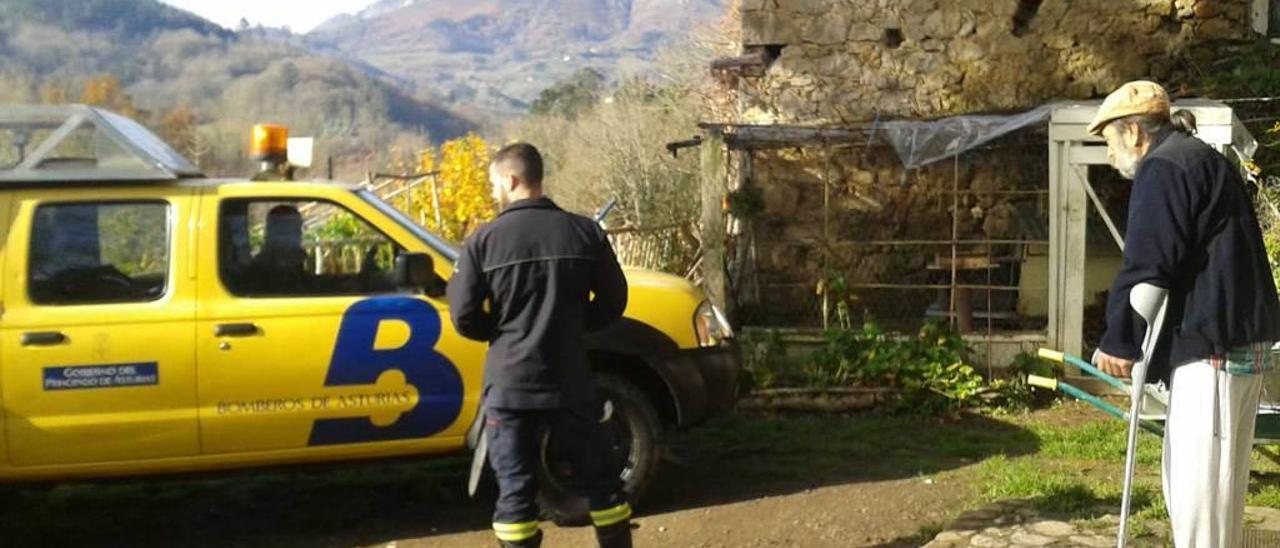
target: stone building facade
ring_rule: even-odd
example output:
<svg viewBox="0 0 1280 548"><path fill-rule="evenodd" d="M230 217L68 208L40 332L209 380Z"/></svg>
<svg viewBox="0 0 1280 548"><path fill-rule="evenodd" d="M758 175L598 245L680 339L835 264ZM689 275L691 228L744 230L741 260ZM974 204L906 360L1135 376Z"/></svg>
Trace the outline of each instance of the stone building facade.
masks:
<svg viewBox="0 0 1280 548"><path fill-rule="evenodd" d="M949 114L1022 108L1057 98L1088 98L1103 95L1131 78L1146 77L1165 82L1178 82L1192 65L1212 58L1205 44L1247 39L1250 35L1250 0L742 0L743 47L782 47L778 56L762 77L749 79L743 87L743 116L749 122L836 124L872 120L876 114L897 118L930 118Z"/></svg>
<svg viewBox="0 0 1280 548"><path fill-rule="evenodd" d="M1056 99L1099 98L1125 81L1142 77L1161 81L1177 93L1196 68L1212 61L1218 46L1251 39L1251 0L741 0L743 52L765 52L767 66L745 68L738 79L741 124L847 127L895 119L929 119L958 114L1022 110ZM801 147L751 152L750 183L760 190L765 208L751 222L754 239L752 281L741 283L738 294L748 323L784 325L814 324L819 308L816 286L888 283L943 284L949 246L864 245L867 241L1014 240L1041 237L1047 178L1047 146L1043 133L1005 138L995 148L908 173L887 146ZM849 290L832 297L878 317L923 318L939 301L937 287L926 290ZM958 255L1025 256L1028 249L1002 244L967 244L956 251ZM1019 284L1017 267L993 270L1006 283ZM1118 184L1110 200L1123 205L1126 196ZM1016 292L996 292L993 300L1005 299ZM1015 302L993 307L1020 308Z"/></svg>

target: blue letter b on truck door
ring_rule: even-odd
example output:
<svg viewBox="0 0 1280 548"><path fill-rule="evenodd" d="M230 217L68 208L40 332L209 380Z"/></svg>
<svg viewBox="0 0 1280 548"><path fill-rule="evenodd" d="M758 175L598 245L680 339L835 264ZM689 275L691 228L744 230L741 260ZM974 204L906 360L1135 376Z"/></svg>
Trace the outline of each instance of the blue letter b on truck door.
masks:
<svg viewBox="0 0 1280 548"><path fill-rule="evenodd" d="M342 319L335 348L325 381L326 387L374 385L381 374L391 370L403 372L406 382L417 389L417 403L389 426L379 428L367 417L316 419L308 443L314 446L408 439L429 437L444 430L456 421L463 404L463 381L455 365L434 349L442 334L441 315L428 303L417 298L387 297L360 301L349 308ZM410 329L408 341L397 349L377 349L376 344L380 323L388 320L404 322Z"/></svg>

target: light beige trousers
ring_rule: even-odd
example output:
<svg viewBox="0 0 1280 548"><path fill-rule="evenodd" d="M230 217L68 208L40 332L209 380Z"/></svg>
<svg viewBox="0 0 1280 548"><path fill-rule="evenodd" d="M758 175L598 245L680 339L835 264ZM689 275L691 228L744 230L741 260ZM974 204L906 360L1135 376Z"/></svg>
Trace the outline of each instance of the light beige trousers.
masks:
<svg viewBox="0 0 1280 548"><path fill-rule="evenodd" d="M1163 466L1163 486L1176 548L1236 548L1242 545L1245 498L1248 486L1252 444L1263 375L1232 375L1216 369L1207 360L1182 365L1174 370L1164 441Z"/></svg>

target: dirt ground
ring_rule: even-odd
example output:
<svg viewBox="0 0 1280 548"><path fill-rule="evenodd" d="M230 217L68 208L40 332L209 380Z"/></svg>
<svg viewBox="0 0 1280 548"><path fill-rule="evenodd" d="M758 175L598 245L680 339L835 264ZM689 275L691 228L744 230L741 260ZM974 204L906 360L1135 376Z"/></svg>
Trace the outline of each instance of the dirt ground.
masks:
<svg viewBox="0 0 1280 548"><path fill-rule="evenodd" d="M672 437L668 460L637 514L637 547L902 547L923 545L959 514L993 500L1033 498L1039 508L1088 518L1115 512L1124 452L1124 425L1080 404L1067 404L1027 415L1003 416L971 415L955 420L869 415L738 416L726 418ZM140 479L54 485L0 487L0 546L255 547L479 547L495 545L489 530L490 504L464 496L468 459L463 456L178 478ZM1135 502L1155 527L1163 526L1158 501L1159 440L1149 436L1139 448L1140 486ZM1280 509L1280 465L1257 463L1250 504ZM561 529L547 524L547 547L593 547L590 528Z"/></svg>
<svg viewBox="0 0 1280 548"><path fill-rule="evenodd" d="M1017 456L1035 452L1036 437L1011 421L975 416L957 420L856 416L732 417L674 437L668 461L640 510L635 533L638 546L688 547L799 546L917 546L974 501L974 464L998 454ZM50 486L0 488L0 537L11 546L406 546L474 547L492 545L488 504L464 496L465 458L337 466L310 470L262 471L182 479L123 480ZM593 546L590 528L561 529L547 525L547 546Z"/></svg>
<svg viewBox="0 0 1280 548"><path fill-rule="evenodd" d="M635 541L637 546L668 547L778 547L919 546L922 527L943 522L954 515L967 499L965 486L913 478L869 482L813 489L706 507L647 513L636 520ZM397 547L466 547L485 546L492 542L488 531L473 531L397 542ZM561 529L550 526L544 529L548 546L595 547L590 528Z"/></svg>
<svg viewBox="0 0 1280 548"><path fill-rule="evenodd" d="M977 462L994 455L1020 456L1036 450L1035 438L1014 423L987 417L969 417L957 422L902 418L853 417L748 417L725 421L678 439L676 451L687 458L668 464L657 486L647 499L634 531L637 546L668 547L916 547L928 541L942 526L977 503ZM491 542L487 529L397 541L397 547L482 547ZM549 546L595 547L590 528L561 529L549 524L543 528ZM1073 406L1044 412L1018 420L1056 423L1098 419Z"/></svg>

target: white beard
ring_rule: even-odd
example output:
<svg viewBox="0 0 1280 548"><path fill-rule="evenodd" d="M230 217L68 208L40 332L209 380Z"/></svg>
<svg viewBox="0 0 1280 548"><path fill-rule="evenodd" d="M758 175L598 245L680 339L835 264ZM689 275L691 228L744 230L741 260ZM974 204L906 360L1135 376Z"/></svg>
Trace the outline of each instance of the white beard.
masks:
<svg viewBox="0 0 1280 548"><path fill-rule="evenodd" d="M1129 152L1126 152L1118 156L1113 164L1113 166L1124 179L1133 180L1136 178L1136 173L1141 162L1141 158Z"/></svg>

